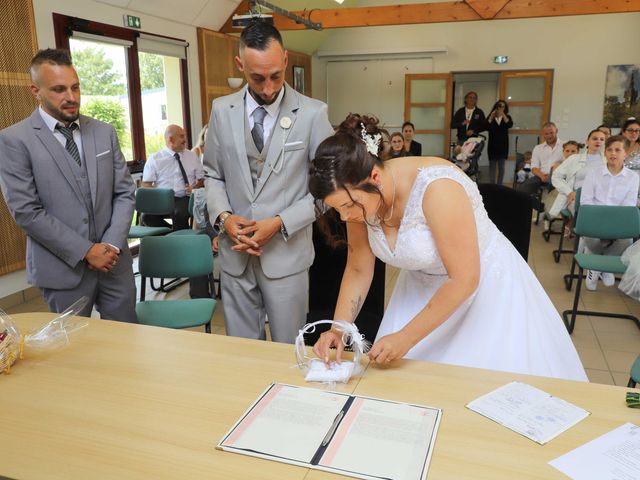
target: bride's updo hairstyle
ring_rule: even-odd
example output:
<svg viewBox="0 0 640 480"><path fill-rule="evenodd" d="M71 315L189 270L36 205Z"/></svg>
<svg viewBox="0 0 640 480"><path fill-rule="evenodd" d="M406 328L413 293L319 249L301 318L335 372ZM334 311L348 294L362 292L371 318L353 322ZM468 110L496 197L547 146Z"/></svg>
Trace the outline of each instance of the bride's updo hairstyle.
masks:
<svg viewBox="0 0 640 480"><path fill-rule="evenodd" d="M380 197L381 206L384 207L384 201L381 190L368 180L375 165L383 169L383 160L379 157L383 149L381 130L378 125L379 121L376 117L351 113L346 118L339 126L334 135L324 140L318 147L309 172L309 191L315 199L321 200L340 189L344 189L354 203L362 208L364 214L365 210L363 206L354 200L346 187L376 194ZM319 226L332 245L336 246L344 242L335 235L335 231L326 224L331 221L324 216L319 218Z"/></svg>
<svg viewBox="0 0 640 480"><path fill-rule="evenodd" d="M378 187L367 181L375 165L383 169L383 161L379 156L383 147L377 118L370 116L351 113L339 126L334 135L324 140L318 147L309 172L309 189L314 198L322 200L339 189L347 187L363 190L368 193L377 193L382 199L382 195ZM370 149L376 152L371 154Z"/></svg>

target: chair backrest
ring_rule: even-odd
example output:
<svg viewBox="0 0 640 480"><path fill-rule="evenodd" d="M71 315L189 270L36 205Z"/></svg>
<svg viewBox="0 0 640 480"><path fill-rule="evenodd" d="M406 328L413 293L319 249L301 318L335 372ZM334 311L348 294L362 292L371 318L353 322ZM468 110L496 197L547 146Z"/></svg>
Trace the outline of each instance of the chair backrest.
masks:
<svg viewBox="0 0 640 480"><path fill-rule="evenodd" d="M478 186L485 208L490 219L511 242L526 261L528 257L531 227L531 216L532 206L531 197L525 193L502 185L483 183Z"/></svg>
<svg viewBox="0 0 640 480"><path fill-rule="evenodd" d="M140 243L138 265L141 276L153 278L192 277L207 275L213 271L213 259L211 241L207 235L170 235L168 236L155 236L142 238Z"/></svg>
<svg viewBox="0 0 640 480"><path fill-rule="evenodd" d="M640 234L640 213L637 207L632 206L588 205L581 205L575 229L576 233L580 236L608 240L637 238Z"/></svg>
<svg viewBox="0 0 640 480"><path fill-rule="evenodd" d="M158 188L151 188L141 187L136 190L136 212L154 215L169 215L173 213L174 209L174 192L172 189Z"/></svg>

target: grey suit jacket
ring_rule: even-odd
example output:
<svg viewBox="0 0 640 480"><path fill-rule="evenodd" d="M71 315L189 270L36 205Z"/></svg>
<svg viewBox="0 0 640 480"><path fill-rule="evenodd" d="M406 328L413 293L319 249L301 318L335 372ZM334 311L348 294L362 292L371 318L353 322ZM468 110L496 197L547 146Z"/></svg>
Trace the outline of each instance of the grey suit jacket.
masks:
<svg viewBox="0 0 640 480"><path fill-rule="evenodd" d="M287 241L281 234L275 235L264 247L260 260L263 273L270 278L279 278L301 272L312 264L314 256L311 225L315 218L313 199L308 191L308 172L311 161L319 144L334 132L328 120L326 104L300 94L285 83L285 94L281 103L279 117L274 126L270 143L262 173L254 190L245 145L245 109L244 96L247 92L247 87L236 93L214 100L205 149L204 162L208 177L206 181L207 205L212 225L222 211L229 211L247 218L258 220L279 215L288 233ZM231 250L233 242L224 235L220 241L221 268L228 274L237 276L243 273L250 255ZM291 123L288 129L282 126L284 117L288 117Z"/></svg>
<svg viewBox="0 0 640 480"><path fill-rule="evenodd" d="M119 146L114 129L103 122L84 116L79 118L83 149L93 205L91 211L86 205L68 162L72 158L47 127L37 108L30 117L0 132L0 184L10 211L16 222L27 233L27 280L33 285L46 288L71 289L78 285L87 266L83 259L92 244L89 238L89 219L93 215L98 242L106 242L128 251L126 238L131 222L135 201L135 188ZM130 268L127 262L119 262L115 269Z"/></svg>

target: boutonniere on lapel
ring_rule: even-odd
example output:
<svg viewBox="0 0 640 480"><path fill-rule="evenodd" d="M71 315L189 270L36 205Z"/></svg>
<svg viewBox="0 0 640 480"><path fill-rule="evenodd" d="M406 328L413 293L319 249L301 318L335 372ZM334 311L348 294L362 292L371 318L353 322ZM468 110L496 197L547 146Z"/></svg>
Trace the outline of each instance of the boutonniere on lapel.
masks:
<svg viewBox="0 0 640 480"><path fill-rule="evenodd" d="M280 124L281 128L285 129L285 130L290 128L292 124L292 122L290 118L286 116L285 116L280 119Z"/></svg>

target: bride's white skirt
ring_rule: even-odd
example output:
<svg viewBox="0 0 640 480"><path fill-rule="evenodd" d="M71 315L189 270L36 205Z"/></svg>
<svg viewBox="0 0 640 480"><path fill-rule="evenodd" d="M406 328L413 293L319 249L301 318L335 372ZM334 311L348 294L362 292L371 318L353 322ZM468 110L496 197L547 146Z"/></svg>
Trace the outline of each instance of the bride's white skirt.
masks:
<svg viewBox="0 0 640 480"><path fill-rule="evenodd" d="M407 358L465 366L584 381L588 380L572 341L556 309L529 267L509 241L496 229L490 246L482 257L480 284L475 294L459 307L449 319L409 351ZM377 338L400 330L424 307L447 277L440 275L430 275L420 271L402 270L381 324Z"/></svg>

